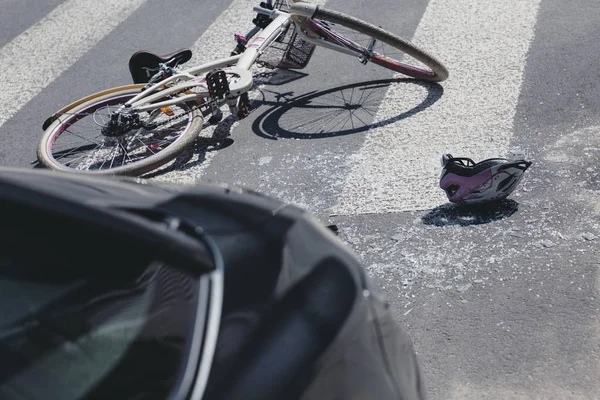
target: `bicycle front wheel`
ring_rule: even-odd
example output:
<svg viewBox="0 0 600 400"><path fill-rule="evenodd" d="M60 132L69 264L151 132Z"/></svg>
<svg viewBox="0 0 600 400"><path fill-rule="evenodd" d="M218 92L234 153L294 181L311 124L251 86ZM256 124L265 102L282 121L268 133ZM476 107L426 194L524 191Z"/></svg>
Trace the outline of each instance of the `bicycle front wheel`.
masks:
<svg viewBox="0 0 600 400"><path fill-rule="evenodd" d="M62 110L45 130L38 148L38 159L40 163L49 168L62 171L103 175L117 175L138 176L151 171L167 163L175 158L194 142L203 124L203 119L199 110L185 103L165 107L151 111L136 113L136 124L126 124L117 131L110 131L106 128L113 112L140 92L139 88L128 87L101 92Z"/></svg>
<svg viewBox="0 0 600 400"><path fill-rule="evenodd" d="M310 33L315 34L328 43L343 47L353 52L364 62L371 62L388 69L419 79L438 82L446 80L449 74L445 66L434 57L423 50L392 33L382 28L345 14L335 11L318 7L312 19L306 21L303 25Z"/></svg>

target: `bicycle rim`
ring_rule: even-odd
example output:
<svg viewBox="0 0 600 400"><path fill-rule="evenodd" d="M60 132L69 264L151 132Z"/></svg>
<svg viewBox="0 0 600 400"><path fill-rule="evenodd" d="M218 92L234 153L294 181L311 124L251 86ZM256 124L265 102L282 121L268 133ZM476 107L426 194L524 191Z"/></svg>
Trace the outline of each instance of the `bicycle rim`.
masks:
<svg viewBox="0 0 600 400"><path fill-rule="evenodd" d="M38 157L44 165L53 169L77 173L84 173L114 175L140 175L157 168L173 159L194 141L203 121L198 112L185 103L175 105L149 112L142 112L138 114L141 121L156 124L153 129L138 128L129 129L118 136L108 136L101 131L110 118L110 113L139 93L139 89L129 89L98 97L67 110L56 119L48 128L43 137L38 150Z"/></svg>
<svg viewBox="0 0 600 400"><path fill-rule="evenodd" d="M448 72L441 62L421 49L399 37L379 27L336 11L325 9L319 7L311 20L306 21L305 28L330 43L342 46L352 51L365 60L399 73L416 78L431 81L442 81L448 78ZM374 42L371 54L367 49Z"/></svg>

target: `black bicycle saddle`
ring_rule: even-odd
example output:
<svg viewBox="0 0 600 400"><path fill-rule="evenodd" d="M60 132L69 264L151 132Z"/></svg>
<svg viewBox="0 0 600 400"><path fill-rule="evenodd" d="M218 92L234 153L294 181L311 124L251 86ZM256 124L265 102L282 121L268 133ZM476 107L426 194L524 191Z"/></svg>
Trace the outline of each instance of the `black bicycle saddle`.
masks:
<svg viewBox="0 0 600 400"><path fill-rule="evenodd" d="M147 51L138 51L132 55L129 61L129 69L134 83L147 83L152 76L157 72L160 63L166 63L169 61L168 65L172 67L183 64L191 59L192 55L192 51L189 49L181 49L174 52L162 55L158 55Z"/></svg>

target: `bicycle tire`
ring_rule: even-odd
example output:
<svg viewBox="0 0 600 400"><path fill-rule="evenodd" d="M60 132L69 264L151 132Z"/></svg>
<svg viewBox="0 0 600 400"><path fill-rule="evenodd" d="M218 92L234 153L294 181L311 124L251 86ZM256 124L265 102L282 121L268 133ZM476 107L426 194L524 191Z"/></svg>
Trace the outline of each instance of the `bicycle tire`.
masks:
<svg viewBox="0 0 600 400"><path fill-rule="evenodd" d="M156 169L174 159L186 149L194 143L204 123L201 112L188 106L190 115L189 124L177 139L155 154L151 155L144 159L122 166L100 170L80 170L67 167L56 160L52 153L52 146L61 133L56 131L78 115L82 115L88 110L101 103L107 103L114 100L131 98L139 93L141 89L124 86L97 93L86 97L84 101L77 101L59 111L66 117L62 118L58 113L53 116L53 120L44 131L37 150L38 161L44 166L53 170L92 175L108 175L139 176Z"/></svg>
<svg viewBox="0 0 600 400"><path fill-rule="evenodd" d="M379 55L375 55L371 57L370 61L380 66L415 78L429 81L440 82L446 80L449 75L447 68L438 60L433 56L413 44L382 28L343 13L325 8L317 7L312 19L328 21L356 31L372 37L409 55L427 66L430 71L415 67L408 64Z"/></svg>

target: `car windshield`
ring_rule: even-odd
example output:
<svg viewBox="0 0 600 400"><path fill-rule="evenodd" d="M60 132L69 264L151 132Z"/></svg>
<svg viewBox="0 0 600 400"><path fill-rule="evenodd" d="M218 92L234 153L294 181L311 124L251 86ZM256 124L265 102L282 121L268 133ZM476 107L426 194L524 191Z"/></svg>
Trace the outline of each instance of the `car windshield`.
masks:
<svg viewBox="0 0 600 400"><path fill-rule="evenodd" d="M76 273L74 268L62 269L20 261L0 249L0 398L5 399L130 399L165 399L178 383L187 361L188 348L193 331L198 300L198 278L185 272L160 263L138 266L123 266L117 274L112 267L110 275ZM86 262L81 262L80 271L86 271Z"/></svg>

